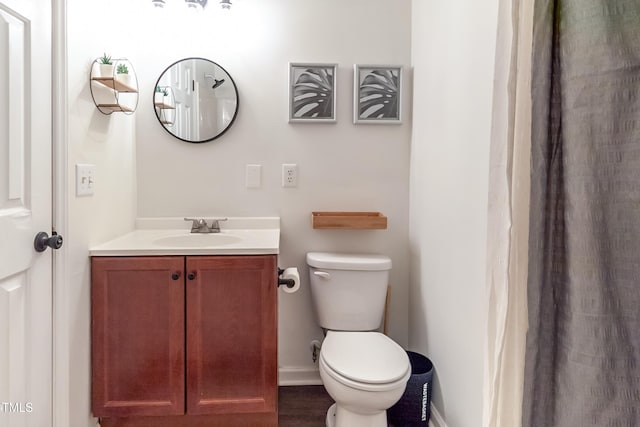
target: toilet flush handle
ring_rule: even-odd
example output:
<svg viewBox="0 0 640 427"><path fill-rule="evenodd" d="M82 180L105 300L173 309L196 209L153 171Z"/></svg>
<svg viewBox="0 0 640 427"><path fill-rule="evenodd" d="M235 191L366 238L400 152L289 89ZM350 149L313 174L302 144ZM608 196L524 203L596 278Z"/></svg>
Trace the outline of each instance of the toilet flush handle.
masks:
<svg viewBox="0 0 640 427"><path fill-rule="evenodd" d="M330 273L322 271L314 271L313 274L322 278L326 280L330 279Z"/></svg>

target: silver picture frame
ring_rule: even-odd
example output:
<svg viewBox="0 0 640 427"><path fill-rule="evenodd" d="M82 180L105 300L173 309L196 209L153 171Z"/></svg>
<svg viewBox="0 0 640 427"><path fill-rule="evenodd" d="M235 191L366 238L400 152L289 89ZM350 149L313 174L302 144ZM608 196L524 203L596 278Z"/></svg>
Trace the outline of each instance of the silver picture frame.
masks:
<svg viewBox="0 0 640 427"><path fill-rule="evenodd" d="M402 97L403 67L398 65L365 65L355 64L354 69L354 101L353 105L354 123L359 124L402 124Z"/></svg>
<svg viewBox="0 0 640 427"><path fill-rule="evenodd" d="M289 63L289 123L295 123L299 122L306 123L336 123L337 64L307 63Z"/></svg>

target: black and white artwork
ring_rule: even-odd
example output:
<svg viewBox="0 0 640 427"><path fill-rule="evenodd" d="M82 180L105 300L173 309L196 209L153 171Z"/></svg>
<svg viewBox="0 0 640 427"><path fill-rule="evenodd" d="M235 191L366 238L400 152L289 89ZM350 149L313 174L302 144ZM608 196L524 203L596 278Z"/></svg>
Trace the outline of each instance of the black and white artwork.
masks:
<svg viewBox="0 0 640 427"><path fill-rule="evenodd" d="M354 123L391 124L400 124L401 120L402 66L369 65L354 65Z"/></svg>
<svg viewBox="0 0 640 427"><path fill-rule="evenodd" d="M337 64L312 64L290 63L289 74L290 89L289 94L289 122L295 122L336 123L336 76Z"/></svg>

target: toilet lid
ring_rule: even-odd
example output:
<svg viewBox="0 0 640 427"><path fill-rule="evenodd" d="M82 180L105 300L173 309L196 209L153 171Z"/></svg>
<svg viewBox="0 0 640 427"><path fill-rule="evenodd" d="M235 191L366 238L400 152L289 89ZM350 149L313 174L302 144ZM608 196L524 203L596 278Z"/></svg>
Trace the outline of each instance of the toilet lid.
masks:
<svg viewBox="0 0 640 427"><path fill-rule="evenodd" d="M370 271L377 271L390 270L392 266L392 261L388 256L377 254L363 254L343 253L321 252L310 252L306 255L307 264L312 267L328 269L343 270Z"/></svg>
<svg viewBox="0 0 640 427"><path fill-rule="evenodd" d="M388 337L378 332L339 332L329 331L321 346L321 356L329 367L339 374L354 381L373 384L382 384L396 381L404 377L410 369L409 359L404 349Z"/></svg>

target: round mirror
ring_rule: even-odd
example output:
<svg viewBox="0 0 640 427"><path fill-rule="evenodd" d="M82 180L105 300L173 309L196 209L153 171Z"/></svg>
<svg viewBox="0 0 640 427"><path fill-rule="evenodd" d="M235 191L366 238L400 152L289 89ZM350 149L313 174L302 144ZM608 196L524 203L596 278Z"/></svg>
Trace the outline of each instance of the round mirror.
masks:
<svg viewBox="0 0 640 427"><path fill-rule="evenodd" d="M161 74L156 83L154 94L154 107L157 118L165 130L177 138L187 142L200 143L211 141L219 137L229 129L237 115L239 100L237 89L233 80L224 68L212 61L202 58L186 58L173 63Z"/></svg>

